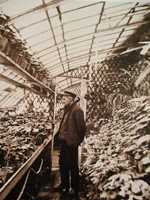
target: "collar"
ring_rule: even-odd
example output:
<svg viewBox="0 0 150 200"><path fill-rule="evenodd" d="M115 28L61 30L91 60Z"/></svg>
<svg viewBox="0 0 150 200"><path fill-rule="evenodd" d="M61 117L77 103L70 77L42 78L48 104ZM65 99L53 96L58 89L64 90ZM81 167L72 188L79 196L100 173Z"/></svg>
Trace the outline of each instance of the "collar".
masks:
<svg viewBox="0 0 150 200"><path fill-rule="evenodd" d="M72 103L67 105L64 107L64 111L67 112L71 110L77 103L77 101L76 101Z"/></svg>

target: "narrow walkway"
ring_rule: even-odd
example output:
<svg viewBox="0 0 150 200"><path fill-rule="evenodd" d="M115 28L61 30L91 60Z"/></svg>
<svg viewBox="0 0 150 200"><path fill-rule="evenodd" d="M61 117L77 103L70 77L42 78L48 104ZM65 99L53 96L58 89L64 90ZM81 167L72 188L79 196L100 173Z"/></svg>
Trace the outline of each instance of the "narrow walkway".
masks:
<svg viewBox="0 0 150 200"><path fill-rule="evenodd" d="M60 193L56 192L55 193L53 189L55 185L56 186L59 185L60 181L59 173L59 169L58 158L59 154L58 150L54 150L53 154L52 163L52 167L51 182L42 188L41 189L38 194L36 200L73 200L75 199L71 196L67 194L68 195L61 195ZM80 200L85 200L87 199L83 197L83 194L80 194Z"/></svg>

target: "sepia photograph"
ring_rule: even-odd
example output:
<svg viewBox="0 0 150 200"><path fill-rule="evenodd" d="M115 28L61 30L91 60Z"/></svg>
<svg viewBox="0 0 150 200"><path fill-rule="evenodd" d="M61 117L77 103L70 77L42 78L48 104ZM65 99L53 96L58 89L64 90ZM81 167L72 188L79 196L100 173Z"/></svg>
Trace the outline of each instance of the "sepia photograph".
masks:
<svg viewBox="0 0 150 200"><path fill-rule="evenodd" d="M0 200L150 200L150 0L14 0L0 0Z"/></svg>

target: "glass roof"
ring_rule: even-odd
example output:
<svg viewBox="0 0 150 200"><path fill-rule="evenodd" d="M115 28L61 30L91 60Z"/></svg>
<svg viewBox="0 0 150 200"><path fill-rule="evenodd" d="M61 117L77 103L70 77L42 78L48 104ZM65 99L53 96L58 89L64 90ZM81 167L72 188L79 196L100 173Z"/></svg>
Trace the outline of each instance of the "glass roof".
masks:
<svg viewBox="0 0 150 200"><path fill-rule="evenodd" d="M30 83L22 76L20 75L16 72L10 69L9 68L9 67L2 65L0 65L0 108L3 107L9 107L16 106L19 101L23 98L24 94L24 90L22 88L18 87L19 82L23 88L22 84L26 83L26 86L30 87Z"/></svg>
<svg viewBox="0 0 150 200"><path fill-rule="evenodd" d="M93 0L18 0L0 0L0 11L9 16L10 16L10 20L9 24L16 28L20 37L25 41L29 50L35 58L39 59L52 76L57 76L62 73L81 66L105 59L107 56L111 55L112 50L120 46L124 40L126 40L134 31L142 21L144 14L148 13L148 8L142 5L150 4L149 0L107 0L105 1ZM23 78L11 72L7 69L5 73L7 76L18 81L24 82ZM5 88L2 80L0 82L0 91L4 90L11 85L5 82ZM69 85L70 83L65 77L62 81L64 85ZM2 99L4 95L10 96L5 92L0 97ZM71 80L76 83L76 78ZM19 91L17 95L20 95Z"/></svg>
<svg viewBox="0 0 150 200"><path fill-rule="evenodd" d="M141 0L139 4L138 2L133 0L128 1L124 0L120 1L114 0L109 1L87 0L82 1L76 0L73 1L69 0L60 1L62 0L2 0L0 4L0 8L3 12L11 17L10 24L14 24L17 29L24 40L26 40L28 45L32 51L33 54L43 62L44 66L48 69L52 76L54 76L73 68L88 63L95 62L95 52L100 49L101 51L98 59L103 59L108 54L105 51L112 48L122 29L124 30L121 36L118 40L115 46L120 45L122 41L132 34L134 30L142 19L147 10L143 9L142 5L148 3L148 0Z"/></svg>

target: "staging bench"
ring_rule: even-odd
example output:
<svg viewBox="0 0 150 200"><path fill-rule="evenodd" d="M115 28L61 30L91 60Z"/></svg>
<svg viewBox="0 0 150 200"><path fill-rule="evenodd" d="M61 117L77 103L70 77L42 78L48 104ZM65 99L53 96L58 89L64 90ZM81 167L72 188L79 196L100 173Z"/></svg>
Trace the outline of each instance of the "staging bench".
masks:
<svg viewBox="0 0 150 200"><path fill-rule="evenodd" d="M34 162L40 155L45 148L49 145L50 145L52 140L52 136L49 136L47 140L46 138L42 145L40 145L37 149L27 161L16 171L0 189L0 200L4 200L7 196L12 190L25 174L30 168Z"/></svg>

